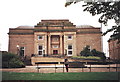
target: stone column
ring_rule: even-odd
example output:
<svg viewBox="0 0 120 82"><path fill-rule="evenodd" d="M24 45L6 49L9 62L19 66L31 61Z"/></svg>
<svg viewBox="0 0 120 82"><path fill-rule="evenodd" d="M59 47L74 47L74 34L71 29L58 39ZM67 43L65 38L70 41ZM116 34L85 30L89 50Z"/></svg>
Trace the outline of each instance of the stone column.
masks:
<svg viewBox="0 0 120 82"><path fill-rule="evenodd" d="M45 37L44 40L45 38L45 43L44 47L45 49L44 48L45 52L44 54L46 55L47 53L47 35L45 33Z"/></svg>
<svg viewBox="0 0 120 82"><path fill-rule="evenodd" d="M51 55L51 35L48 35L48 55Z"/></svg>
<svg viewBox="0 0 120 82"><path fill-rule="evenodd" d="M63 55L62 43L62 35L60 35L60 55Z"/></svg>

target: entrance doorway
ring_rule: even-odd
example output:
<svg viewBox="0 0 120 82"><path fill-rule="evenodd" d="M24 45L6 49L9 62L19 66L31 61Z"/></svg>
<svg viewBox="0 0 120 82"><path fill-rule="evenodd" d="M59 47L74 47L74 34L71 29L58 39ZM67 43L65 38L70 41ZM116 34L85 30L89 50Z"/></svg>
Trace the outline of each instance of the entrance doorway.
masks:
<svg viewBox="0 0 120 82"><path fill-rule="evenodd" d="M57 55L58 54L58 50L53 50L53 55Z"/></svg>

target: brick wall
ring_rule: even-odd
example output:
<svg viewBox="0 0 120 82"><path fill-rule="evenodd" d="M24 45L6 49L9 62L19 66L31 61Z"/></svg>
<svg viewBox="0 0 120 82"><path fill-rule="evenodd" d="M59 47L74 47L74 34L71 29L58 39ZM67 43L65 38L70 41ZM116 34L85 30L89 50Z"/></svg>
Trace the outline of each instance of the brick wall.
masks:
<svg viewBox="0 0 120 82"><path fill-rule="evenodd" d="M109 43L109 55L110 59L120 59L120 44L117 44L117 40L110 40Z"/></svg>
<svg viewBox="0 0 120 82"><path fill-rule="evenodd" d="M82 32L83 30L83 33L78 33L76 37L76 43L77 51L77 55L80 55L80 53L86 45L88 45L92 48L90 49L95 49L99 51L102 51L102 42L101 44L102 40L101 38L103 38L101 36L100 29L88 29L84 28L86 29L81 28L83 29L78 32ZM94 33L95 31L96 33ZM84 32L85 32L85 33L84 34ZM88 32L88 33L87 34L87 32ZM90 33L89 34L89 32L90 32ZM97 33L97 32L98 32L99 33Z"/></svg>
<svg viewBox="0 0 120 82"><path fill-rule="evenodd" d="M33 40L34 36L32 35L19 35L15 34L17 35L9 35L9 52L16 54L17 54L17 45L19 45L21 47L25 47L25 56L29 56L30 58L31 54L35 53L34 52L33 49L34 51L34 41Z"/></svg>

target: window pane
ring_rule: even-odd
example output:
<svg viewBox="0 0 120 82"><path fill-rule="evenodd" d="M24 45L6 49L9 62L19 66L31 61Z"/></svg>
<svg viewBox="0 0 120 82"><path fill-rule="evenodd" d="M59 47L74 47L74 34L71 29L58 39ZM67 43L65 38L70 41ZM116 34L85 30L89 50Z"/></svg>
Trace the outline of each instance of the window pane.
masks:
<svg viewBox="0 0 120 82"><path fill-rule="evenodd" d="M25 48L26 47L21 47L20 50L20 56L24 56Z"/></svg>
<svg viewBox="0 0 120 82"><path fill-rule="evenodd" d="M42 51L39 51L39 55L42 55Z"/></svg>
<svg viewBox="0 0 120 82"><path fill-rule="evenodd" d="M51 39L54 41L58 41L58 40L57 36L56 38Z"/></svg>
<svg viewBox="0 0 120 82"><path fill-rule="evenodd" d="M72 39L72 36L70 35L69 34L68 39Z"/></svg>
<svg viewBox="0 0 120 82"><path fill-rule="evenodd" d="M72 49L72 45L68 45L68 49Z"/></svg>
<svg viewBox="0 0 120 82"><path fill-rule="evenodd" d="M53 54L58 54L58 50L53 50Z"/></svg>
<svg viewBox="0 0 120 82"><path fill-rule="evenodd" d="M68 54L72 54L72 51L68 51Z"/></svg>
<svg viewBox="0 0 120 82"><path fill-rule="evenodd" d="M42 46L39 46L39 50L42 50Z"/></svg>
<svg viewBox="0 0 120 82"><path fill-rule="evenodd" d="M24 47L21 47L21 50L24 50Z"/></svg>
<svg viewBox="0 0 120 82"><path fill-rule="evenodd" d="M44 38L42 36L38 36L38 40L39 40Z"/></svg>
<svg viewBox="0 0 120 82"><path fill-rule="evenodd" d="M53 48L58 48L58 45L53 45Z"/></svg>

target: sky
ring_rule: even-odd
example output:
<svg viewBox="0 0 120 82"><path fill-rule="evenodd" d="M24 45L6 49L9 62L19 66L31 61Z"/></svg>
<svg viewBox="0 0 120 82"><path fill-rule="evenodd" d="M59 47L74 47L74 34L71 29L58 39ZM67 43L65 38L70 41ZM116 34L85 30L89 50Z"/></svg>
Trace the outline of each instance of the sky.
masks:
<svg viewBox="0 0 120 82"><path fill-rule="evenodd" d="M8 36L9 28L15 28L19 26L33 26L35 25L43 19L68 19L73 23L78 26L83 25L91 25L95 27L101 27L101 25L102 24L98 23L98 20L100 16L101 15L95 16L93 16L87 12L83 12L83 9L82 4L86 4L84 2L80 2L76 4L73 4L67 7L64 6L66 1L67 0L0 0L0 34L0 50L3 51L8 51ZM111 34L109 34L103 37L103 50L107 55L108 57L108 45L107 40L109 39L109 35ZM109 21L108 26L106 26L102 25L102 31L104 32L113 25L113 21Z"/></svg>

